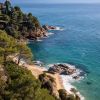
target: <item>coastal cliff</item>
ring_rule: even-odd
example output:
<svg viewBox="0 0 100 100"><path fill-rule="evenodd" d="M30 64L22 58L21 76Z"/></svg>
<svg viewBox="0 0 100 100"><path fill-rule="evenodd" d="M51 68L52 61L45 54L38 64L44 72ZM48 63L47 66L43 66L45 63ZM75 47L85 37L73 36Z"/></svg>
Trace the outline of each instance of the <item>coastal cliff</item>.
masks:
<svg viewBox="0 0 100 100"><path fill-rule="evenodd" d="M30 50L27 46L27 45L19 41L22 39L24 40L28 39L32 40L36 40L45 36L46 36L46 34L49 29L53 30L56 29L55 27L51 26L52 27L48 26L42 27L40 23L37 18L30 13L26 14L23 13L20 8L16 6L14 7L12 7L10 2L7 0L4 2L6 3L0 3L0 100L34 100L32 99L37 100L80 100L80 99L76 94L70 95L68 93L61 85L59 89L58 83L59 85L60 83L58 78L61 76L57 74L56 75L48 73L47 71L46 75L42 69L42 71L40 70L41 68L36 72L37 68L34 69L28 64L30 59L31 64L32 63L31 59L32 55ZM9 56L14 55L17 54L17 60L13 61L13 60L14 59ZM21 65L20 64L21 62L25 62ZM73 73L69 71L68 71L68 73ZM39 75L35 76L35 73ZM55 71L52 68L53 72ZM58 75L59 77L55 76ZM20 60L23 59L23 61ZM39 74L37 73L40 72Z"/></svg>
<svg viewBox="0 0 100 100"><path fill-rule="evenodd" d="M46 36L47 30L43 28L38 19L36 18L38 17L33 16L32 13L28 13L28 14L23 13L19 6L12 7L11 3L8 1L4 3L0 3L0 29L5 31L10 35L17 39L34 39L32 40L36 39L41 38L45 36Z"/></svg>

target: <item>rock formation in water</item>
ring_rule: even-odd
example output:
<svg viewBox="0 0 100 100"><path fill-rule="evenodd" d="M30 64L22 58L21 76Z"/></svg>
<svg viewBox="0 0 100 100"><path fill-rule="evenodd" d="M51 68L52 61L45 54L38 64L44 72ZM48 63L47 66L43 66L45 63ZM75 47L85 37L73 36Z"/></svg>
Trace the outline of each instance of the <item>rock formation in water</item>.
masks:
<svg viewBox="0 0 100 100"><path fill-rule="evenodd" d="M58 73L64 75L73 75L71 74L75 73L76 69L75 68L71 68L65 64L55 64L51 67L50 67L48 71L51 73Z"/></svg>

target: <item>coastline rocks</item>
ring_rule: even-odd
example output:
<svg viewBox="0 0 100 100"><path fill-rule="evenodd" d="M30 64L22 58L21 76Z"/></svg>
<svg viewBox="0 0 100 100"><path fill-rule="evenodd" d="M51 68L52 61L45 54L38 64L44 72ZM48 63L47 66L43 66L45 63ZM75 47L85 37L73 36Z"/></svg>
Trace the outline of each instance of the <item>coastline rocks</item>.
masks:
<svg viewBox="0 0 100 100"><path fill-rule="evenodd" d="M48 69L48 72L53 73L58 73L62 75L71 75L75 73L76 71L76 69L75 68L71 68L65 64L55 64Z"/></svg>
<svg viewBox="0 0 100 100"><path fill-rule="evenodd" d="M73 80L74 79L76 80L80 78L80 76L73 76Z"/></svg>
<svg viewBox="0 0 100 100"><path fill-rule="evenodd" d="M57 90L57 88L56 83L54 78L50 76L45 73L44 73L39 76L39 80L40 80L42 84L41 83L41 88L45 88L45 89L49 90L50 94L56 98L56 100L81 100L79 95L77 93L79 92L74 88L73 87L70 91L73 93L69 93L67 90L63 89Z"/></svg>
<svg viewBox="0 0 100 100"><path fill-rule="evenodd" d="M66 90L64 89L60 89L59 91L59 95L61 100L82 100L80 98L76 93L72 94L68 94Z"/></svg>
<svg viewBox="0 0 100 100"><path fill-rule="evenodd" d="M46 36L47 31L42 27L41 28L36 30L36 37L41 37L42 39L45 35Z"/></svg>
<svg viewBox="0 0 100 100"><path fill-rule="evenodd" d="M74 88L70 88L72 89L70 91L74 93L75 93L79 92Z"/></svg>
<svg viewBox="0 0 100 100"><path fill-rule="evenodd" d="M49 30L64 30L62 28L55 26L43 25L42 27L46 30L48 31Z"/></svg>
<svg viewBox="0 0 100 100"><path fill-rule="evenodd" d="M46 37L47 31L48 30L46 30L42 27L35 29L34 31L32 30L27 33L29 33L27 37L25 38L28 38L30 40L37 40L41 38Z"/></svg>
<svg viewBox="0 0 100 100"><path fill-rule="evenodd" d="M52 77L48 75L45 74L47 73L44 73L39 76L39 80L40 80L42 84L41 85L42 88L47 88L45 89L49 90L50 94L56 98L59 99L59 94L57 88L56 83L53 77Z"/></svg>
<svg viewBox="0 0 100 100"><path fill-rule="evenodd" d="M64 30L62 28L54 26L44 25L41 27L39 27L34 30L32 30L28 31L27 35L25 37L30 40L39 40L41 38L48 37L49 34L48 33L49 30ZM27 33L22 33L25 34Z"/></svg>
<svg viewBox="0 0 100 100"><path fill-rule="evenodd" d="M43 25L42 27L46 30L56 30L56 27L55 26Z"/></svg>

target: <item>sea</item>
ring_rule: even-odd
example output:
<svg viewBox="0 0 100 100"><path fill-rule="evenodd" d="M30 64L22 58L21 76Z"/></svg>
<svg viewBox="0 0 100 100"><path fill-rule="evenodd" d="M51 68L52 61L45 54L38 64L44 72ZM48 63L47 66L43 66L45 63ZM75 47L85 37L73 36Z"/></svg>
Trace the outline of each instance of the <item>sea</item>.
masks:
<svg viewBox="0 0 100 100"><path fill-rule="evenodd" d="M82 69L86 72L86 76L82 80L72 83L80 92L85 98L85 100L100 100L100 4L20 4L20 6L25 13L33 12L32 13L33 15L37 17L42 25L47 24L45 25L50 25L57 26L63 28L63 30L53 30L49 32L53 34L51 35L47 38L45 38L40 41L32 42L27 45L31 48L33 55L33 59L36 60L42 61L46 65L56 63L68 63L74 65L78 68Z"/></svg>

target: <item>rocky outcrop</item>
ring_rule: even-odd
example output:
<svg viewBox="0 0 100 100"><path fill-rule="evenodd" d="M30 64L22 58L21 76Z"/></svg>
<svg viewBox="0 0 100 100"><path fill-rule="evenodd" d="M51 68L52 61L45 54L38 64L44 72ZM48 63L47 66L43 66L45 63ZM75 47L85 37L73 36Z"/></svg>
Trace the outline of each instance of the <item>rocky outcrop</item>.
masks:
<svg viewBox="0 0 100 100"><path fill-rule="evenodd" d="M36 37L38 38L39 37L44 38L42 37L46 36L47 31L43 28L42 27L36 30Z"/></svg>
<svg viewBox="0 0 100 100"><path fill-rule="evenodd" d="M29 33L27 37L25 37L31 40L33 40L41 38L46 37L46 35L47 31L42 27L40 28L33 30L35 31L32 30L27 33Z"/></svg>
<svg viewBox="0 0 100 100"><path fill-rule="evenodd" d="M58 99L59 99L59 94L57 89L56 84L53 77L50 76L45 74L46 73L42 74L39 76L39 79L42 83L41 87L44 88L48 89L51 95L52 95Z"/></svg>
<svg viewBox="0 0 100 100"><path fill-rule="evenodd" d="M70 75L75 73L76 71L76 69L75 68L71 68L65 64L54 64L53 66L49 68L48 72L53 73L57 73L65 75Z"/></svg>
<svg viewBox="0 0 100 100"><path fill-rule="evenodd" d="M68 94L66 90L64 89L60 89L59 91L59 95L61 100L80 100L80 98L76 93L72 94Z"/></svg>
<svg viewBox="0 0 100 100"><path fill-rule="evenodd" d="M55 26L43 25L42 27L46 30L56 30L56 27Z"/></svg>

